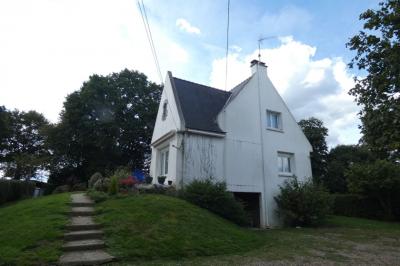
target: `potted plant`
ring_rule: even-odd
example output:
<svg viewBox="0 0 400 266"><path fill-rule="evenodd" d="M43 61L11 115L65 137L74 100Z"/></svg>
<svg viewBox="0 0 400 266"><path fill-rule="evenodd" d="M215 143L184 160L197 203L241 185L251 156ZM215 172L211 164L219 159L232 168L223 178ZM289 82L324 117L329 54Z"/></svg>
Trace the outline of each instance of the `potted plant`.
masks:
<svg viewBox="0 0 400 266"><path fill-rule="evenodd" d="M172 184L172 180L168 180L168 185L171 186Z"/></svg>
<svg viewBox="0 0 400 266"><path fill-rule="evenodd" d="M158 183L162 185L163 185L166 179L166 176L158 176L157 180L158 178Z"/></svg>
<svg viewBox="0 0 400 266"><path fill-rule="evenodd" d="M148 175L145 177L145 180L146 184L151 184L153 180L153 177L152 177Z"/></svg>

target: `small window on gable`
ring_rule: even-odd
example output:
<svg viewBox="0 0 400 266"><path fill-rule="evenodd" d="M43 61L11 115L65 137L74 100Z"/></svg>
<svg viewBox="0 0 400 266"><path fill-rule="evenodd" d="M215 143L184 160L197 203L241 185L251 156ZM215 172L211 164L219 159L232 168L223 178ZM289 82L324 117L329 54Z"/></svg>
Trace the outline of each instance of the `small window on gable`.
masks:
<svg viewBox="0 0 400 266"><path fill-rule="evenodd" d="M166 101L164 101L162 109L162 120L164 121L166 118L168 114L168 102Z"/></svg>
<svg viewBox="0 0 400 266"><path fill-rule="evenodd" d="M282 124L281 113L268 110L267 111L267 128L271 129L282 130Z"/></svg>
<svg viewBox="0 0 400 266"><path fill-rule="evenodd" d="M278 171L280 175L293 175L294 167L294 155L290 153L284 153L278 152L278 161L277 159L278 167Z"/></svg>

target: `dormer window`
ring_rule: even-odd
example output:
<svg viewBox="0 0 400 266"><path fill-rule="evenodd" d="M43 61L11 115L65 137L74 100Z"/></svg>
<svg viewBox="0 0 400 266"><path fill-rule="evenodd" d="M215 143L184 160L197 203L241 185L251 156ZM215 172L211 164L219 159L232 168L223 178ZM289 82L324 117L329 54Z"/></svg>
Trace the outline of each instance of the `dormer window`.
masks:
<svg viewBox="0 0 400 266"><path fill-rule="evenodd" d="M282 129L282 124L281 113L273 111L267 110L267 128L270 129L277 130L281 131Z"/></svg>
<svg viewBox="0 0 400 266"><path fill-rule="evenodd" d="M163 105L162 109L163 107L162 114L162 120L164 121L166 118L168 114L168 108L167 104L168 104L167 100L165 101L164 101Z"/></svg>

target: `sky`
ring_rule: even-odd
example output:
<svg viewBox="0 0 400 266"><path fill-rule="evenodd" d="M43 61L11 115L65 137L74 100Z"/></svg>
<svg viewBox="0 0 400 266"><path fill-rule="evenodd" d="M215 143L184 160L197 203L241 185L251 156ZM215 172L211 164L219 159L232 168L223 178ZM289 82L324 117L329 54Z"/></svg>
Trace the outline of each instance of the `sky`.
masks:
<svg viewBox="0 0 400 266"><path fill-rule="evenodd" d="M7 109L34 110L42 113L52 122L57 122L66 96L80 88L90 75L97 74L106 75L126 68L143 72L154 82L161 83L154 63L136 0L0 0L0 105L5 105ZM229 50L228 61L228 90L250 75L250 61L258 58L258 39L268 37L261 45L261 60L268 65L268 75L298 121L313 116L322 120L330 132L327 140L330 147L340 144L356 144L360 138L358 113L359 108L348 93L353 85L353 77L363 75L353 69L348 69L347 65L354 55L344 44L363 27L358 18L360 13L369 8L377 8L379 0L327 0L323 1L299 0L230 0ZM225 90L226 35L227 25L227 1L203 0L144 0L163 78L169 70L174 76Z"/></svg>

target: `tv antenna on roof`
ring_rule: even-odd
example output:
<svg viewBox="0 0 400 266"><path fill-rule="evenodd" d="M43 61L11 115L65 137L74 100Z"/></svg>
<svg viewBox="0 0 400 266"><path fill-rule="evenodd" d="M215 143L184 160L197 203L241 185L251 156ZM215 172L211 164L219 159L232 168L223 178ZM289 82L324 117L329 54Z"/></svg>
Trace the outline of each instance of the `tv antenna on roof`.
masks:
<svg viewBox="0 0 400 266"><path fill-rule="evenodd" d="M261 43L266 40L277 38L277 36L269 36L265 37L262 37L258 39L258 52L259 50L258 57L259 61L261 61Z"/></svg>

